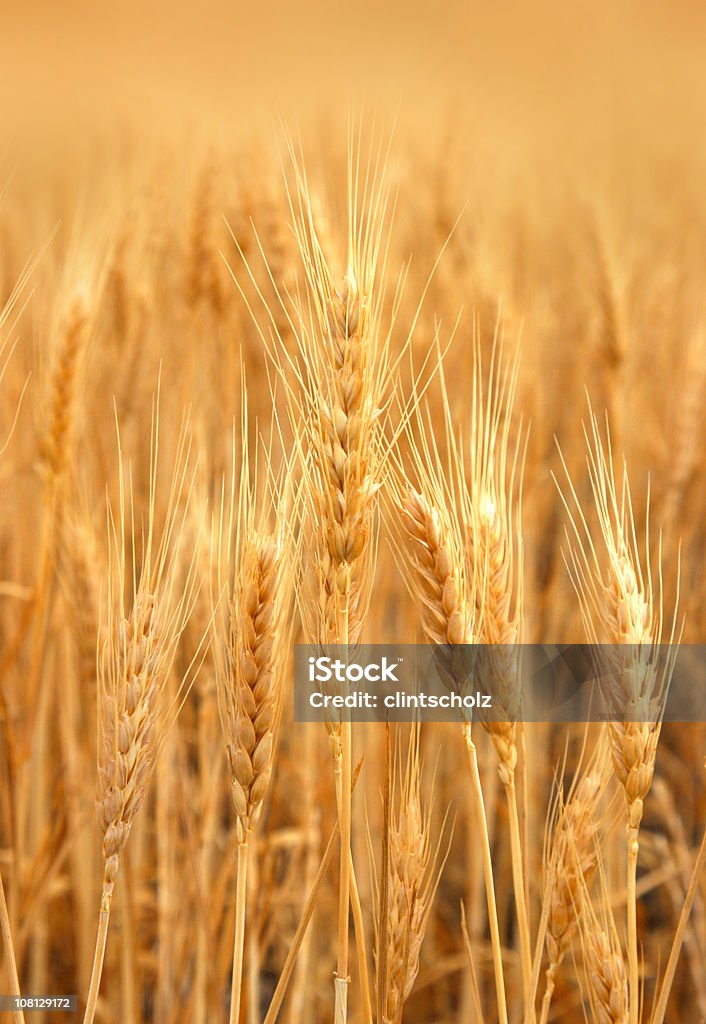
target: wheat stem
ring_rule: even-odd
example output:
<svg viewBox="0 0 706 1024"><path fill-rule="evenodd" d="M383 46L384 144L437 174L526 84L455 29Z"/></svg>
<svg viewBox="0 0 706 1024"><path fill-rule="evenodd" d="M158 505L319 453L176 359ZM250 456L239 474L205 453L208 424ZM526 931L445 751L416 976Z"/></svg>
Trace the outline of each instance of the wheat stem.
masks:
<svg viewBox="0 0 706 1024"><path fill-rule="evenodd" d="M244 841L238 843L237 851L234 946L231 988L230 1014L229 1019L230 1024L238 1024L240 1013L244 946L247 886L248 841L246 833Z"/></svg>
<svg viewBox="0 0 706 1024"><path fill-rule="evenodd" d="M302 819L305 823L305 860L302 890L304 894L311 891L316 874L321 835L321 818L320 809L315 799L315 762L316 748L314 743L305 741L303 753L303 777L304 803L302 811ZM300 1024L309 1017L311 992L312 934L308 932L302 940L298 965L290 1002L290 1024Z"/></svg>
<svg viewBox="0 0 706 1024"><path fill-rule="evenodd" d="M471 780L473 791L477 822L479 829L491 941L499 1024L508 1024L508 1020L502 959L502 951L498 921L492 862L486 815L478 764L477 750L472 738L470 725L466 724L463 731L468 754Z"/></svg>
<svg viewBox="0 0 706 1024"><path fill-rule="evenodd" d="M247 958L248 962L247 971L247 1024L259 1024L260 992L260 960L259 937L257 927L250 927L247 938ZM259 882L258 873L258 848L256 832L250 838L251 850L248 867L248 900L252 908L256 906Z"/></svg>
<svg viewBox="0 0 706 1024"><path fill-rule="evenodd" d="M104 879L101 899L99 921L90 981L83 1024L93 1024L95 1016L103 968L108 932L114 883Z"/></svg>
<svg viewBox="0 0 706 1024"><path fill-rule="evenodd" d="M637 900L636 887L637 865L639 849L638 827L629 827L627 844L628 848L627 873L627 930L628 952L629 990L629 1024L638 1024L639 996L639 970L637 924Z"/></svg>
<svg viewBox="0 0 706 1024"><path fill-rule="evenodd" d="M354 868L351 865L350 880L350 902L355 934L359 977L361 990L362 1011L365 1024L372 1024L372 1006L363 914Z"/></svg>
<svg viewBox="0 0 706 1024"><path fill-rule="evenodd" d="M554 992L557 964L550 964L546 973L546 985L542 1003L542 1007L540 1019L540 1024L547 1024L549 1012Z"/></svg>
<svg viewBox="0 0 706 1024"><path fill-rule="evenodd" d="M137 975L134 943L136 936L132 911L131 878L128 864L126 864L125 881L120 890L119 903L119 911L122 921L122 928L124 935L121 951L121 970L123 995L122 1004L122 1012L125 1024L135 1024L138 1020L136 984Z"/></svg>
<svg viewBox="0 0 706 1024"><path fill-rule="evenodd" d="M513 780L504 786L508 809L511 849L511 865L518 923L523 991L525 1006L529 1002L531 989L532 959L529 921L523 865L523 857L517 799L517 791Z"/></svg>
<svg viewBox="0 0 706 1024"><path fill-rule="evenodd" d="M332 859L339 830L339 825L337 821L328 842L298 926L285 959L270 1005L264 1019L263 1024L274 1024L282 1006L300 947L313 915L317 895L324 877Z"/></svg>
<svg viewBox="0 0 706 1024"><path fill-rule="evenodd" d="M705 831L696 859L673 942L665 970L657 1001L653 1011L651 1024L663 1024L671 989L674 979L687 925L699 887L702 873L706 864L706 833Z"/></svg>
<svg viewBox="0 0 706 1024"><path fill-rule="evenodd" d="M12 995L20 996L21 992L12 937L8 910L2 877L0 872L0 930L8 964L9 977ZM24 1024L24 1012L19 1008L13 1015L16 1024Z"/></svg>
<svg viewBox="0 0 706 1024"><path fill-rule="evenodd" d="M531 990L531 999L525 1010L523 1024L535 1024L537 1019L535 1003L538 990L542 963L544 946L546 939L551 907L550 889L547 884L544 892L542 910L537 933L533 963Z"/></svg>
<svg viewBox="0 0 706 1024"><path fill-rule="evenodd" d="M348 974L349 928L349 913L351 878L351 802L350 798L352 765L351 752L351 722L345 719L341 724L341 753L336 763L336 785L340 827L340 866L338 920L338 945L336 974L334 978L335 990L335 1024L342 1024L346 1021L347 1005L347 990L350 979Z"/></svg>

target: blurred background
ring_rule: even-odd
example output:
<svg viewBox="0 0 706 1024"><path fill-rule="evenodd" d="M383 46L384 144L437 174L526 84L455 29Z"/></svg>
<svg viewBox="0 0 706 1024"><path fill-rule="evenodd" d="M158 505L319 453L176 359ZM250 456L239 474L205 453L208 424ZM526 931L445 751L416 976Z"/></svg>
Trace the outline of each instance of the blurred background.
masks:
<svg viewBox="0 0 706 1024"><path fill-rule="evenodd" d="M436 118L448 116L449 109L467 115L482 136L504 141L520 162L531 139L538 147L551 146L553 162L577 151L582 158L620 138L663 140L666 149L696 142L704 111L703 51L706 15L698 2L593 4L576 0L570 3L422 3L218 3L149 4L30 3L4 11L2 44L3 112L7 132L26 132L37 141L57 134L62 138L82 133L88 124L110 136L124 118L157 145L177 130L202 131L220 140L261 122L274 109L299 116L313 104L318 113L344 119L351 93L400 110L402 121L428 125L427 110Z"/></svg>

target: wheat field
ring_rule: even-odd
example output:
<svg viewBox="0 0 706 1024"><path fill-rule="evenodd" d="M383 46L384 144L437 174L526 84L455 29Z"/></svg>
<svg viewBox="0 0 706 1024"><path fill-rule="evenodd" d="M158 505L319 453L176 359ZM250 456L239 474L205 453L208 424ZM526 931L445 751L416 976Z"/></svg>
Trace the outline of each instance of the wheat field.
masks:
<svg viewBox="0 0 706 1024"><path fill-rule="evenodd" d="M134 1024L453 1024L706 1021L706 729L700 721L661 723L665 680L651 654L659 646L705 639L706 199L704 19L699 5L511 5L490 11L450 1L433 13L424 6L239 10L214 2L207 15L183 5L100 13L87 5L8 17L0 212L0 927L0 995L76 995L76 1008L0 1011L10 1021ZM433 644L450 679L469 645L487 645L505 722L363 723L332 713L319 723L294 720L293 650L297 645ZM519 644L606 644L618 713L607 723L523 721Z"/></svg>

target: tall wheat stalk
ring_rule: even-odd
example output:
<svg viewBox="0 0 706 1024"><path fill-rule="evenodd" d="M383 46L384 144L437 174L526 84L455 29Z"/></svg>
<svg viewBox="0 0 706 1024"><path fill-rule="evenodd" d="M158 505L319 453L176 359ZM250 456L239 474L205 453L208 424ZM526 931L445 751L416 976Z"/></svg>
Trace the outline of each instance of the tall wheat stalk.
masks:
<svg viewBox="0 0 706 1024"><path fill-rule="evenodd" d="M156 518L157 458L159 443L158 421L155 413L153 422L148 519L139 562L131 477L126 482L121 459L118 518L109 513L109 542L106 638L98 660L98 793L95 807L103 839L104 872L97 937L83 1024L91 1024L95 1018L108 933L113 893L119 865L135 817L143 801L160 750L182 702L188 682L182 681L174 697L169 700L166 689L177 646L192 607L195 582L193 559L184 583L179 549L188 497L188 443L185 431L179 443L168 500L166 518L160 531Z"/></svg>
<svg viewBox="0 0 706 1024"><path fill-rule="evenodd" d="M17 311L21 296L36 266L37 258L26 265L0 312L0 329L3 333L0 339L0 384L3 383L15 345L8 342L5 332L10 318L15 311L10 327L17 327L17 317L22 310L23 304ZM7 901L3 879L0 870L0 933L7 962L11 994L17 996L21 995L15 948L13 939L10 909ZM15 429L18 414L26 386L26 382L20 393L16 410L7 435L0 444L0 456L4 453ZM20 838L16 833L15 838L15 879L19 890L19 861L18 857ZM16 1024L24 1024L25 1018L23 1010L20 1008L12 1014ZM13 761L9 730L7 737L9 767ZM21 817L15 820L15 828L22 823ZM3 698L3 711L8 712Z"/></svg>
<svg viewBox="0 0 706 1024"><path fill-rule="evenodd" d="M472 581L475 604L477 640L486 646L483 665L496 709L491 720L482 720L497 752L499 772L508 808L513 884L518 926L521 971L525 1007L530 1001L532 962L530 925L516 781L518 758L518 729L522 729L522 700L519 655L521 636L523 589L523 557L521 523L521 491L522 455L519 441L510 437L518 370L517 357L505 368L501 344L495 336L486 389L483 384L483 370L479 343L474 346L473 396L470 433L468 484L460 487L467 543L468 579ZM448 399L444 402L448 417Z"/></svg>
<svg viewBox="0 0 706 1024"><path fill-rule="evenodd" d="M630 1024L638 1024L640 988L636 890L640 827L644 804L651 786L664 707L675 655L670 650L666 657L658 651L663 635L662 568L659 564L659 588L654 592L650 563L649 520L646 531L646 568L643 572L628 481L625 465L620 486L616 480L609 437L604 445L596 417L590 413L590 431L586 431L589 476L604 554L601 558L570 480L569 489L574 504L568 508L575 542L567 559L580 601L585 628L596 649L602 696L608 718L607 731L614 773L624 792L626 807L627 869L627 927ZM670 646L675 637L677 616L675 607L669 638Z"/></svg>
<svg viewBox="0 0 706 1024"><path fill-rule="evenodd" d="M433 500L412 491L399 495L407 531L413 541L413 592L426 606L422 621L429 641L447 645L477 643L485 645L480 661L496 706L502 713L482 723L490 735L499 759L499 770L508 808L514 898L517 912L520 960L525 1007L531 1003L532 957L527 890L515 775L518 759L517 725L523 715L518 651L522 615L521 444L511 436L513 406L518 370L516 359L505 367L502 358L502 348L496 333L486 389L483 384L483 370L478 340L474 341L472 391L467 460L452 413L440 354L438 364L444 433L438 442L430 413L425 418L416 402L416 435L410 430L413 463ZM491 936L497 927L489 844L484 840L483 855ZM469 721L463 728L476 799L483 803L476 750ZM501 964L499 932L494 938L494 960ZM458 676L459 666L449 667L451 680ZM496 988L500 988L500 973L496 970ZM459 629L459 615L467 624Z"/></svg>
<svg viewBox="0 0 706 1024"><path fill-rule="evenodd" d="M273 769L276 734L282 706L284 669L287 663L291 627L284 619L289 608L288 565L284 554L285 512L277 497L267 456L265 487L259 491L251 479L247 443L247 406L244 400L240 477L235 520L232 505L226 526L228 537L219 539L219 548L224 545L226 581L223 614L215 614L219 707L230 772L231 790L236 814L237 851L236 862L235 922L230 1011L231 1024L240 1021L240 1011L248 886L248 864L251 836L260 818Z"/></svg>
<svg viewBox="0 0 706 1024"><path fill-rule="evenodd" d="M427 487L434 493L435 503L414 488L405 489L404 478L395 481L398 488L396 500L402 535L400 542L406 546L410 589L417 602L423 630L428 642L439 646L441 664L451 686L461 687L465 678L463 649L473 642L472 611L466 592L466 580L462 554L463 547L462 532L442 488L434 479L430 469L421 467ZM498 1014L501 1024L508 1023L502 952L491 851L477 756L470 722L464 722L462 729L468 758L474 805L480 840L492 951Z"/></svg>
<svg viewBox="0 0 706 1024"><path fill-rule="evenodd" d="M288 296L279 297L296 341L297 358L288 357L283 342L275 355L285 381L287 400L303 476L301 519L303 566L300 603L307 641L321 645L342 644L352 651L361 640L369 602L377 529L377 501L383 456L382 418L389 371L389 335L382 330L389 194L384 183L384 154L371 150L363 157L361 139L352 140L348 166L345 260L336 267L334 253L324 250L317 230L310 190L303 164L293 151L294 184L289 193L293 227L305 276L305 294L298 297L294 314L288 313ZM334 990L336 1024L346 1021L349 983L349 906L352 893L365 1017L371 1019L367 964L351 849L352 722L347 711L327 720L340 826L340 864L337 954ZM287 381L290 373L296 379L296 388Z"/></svg>

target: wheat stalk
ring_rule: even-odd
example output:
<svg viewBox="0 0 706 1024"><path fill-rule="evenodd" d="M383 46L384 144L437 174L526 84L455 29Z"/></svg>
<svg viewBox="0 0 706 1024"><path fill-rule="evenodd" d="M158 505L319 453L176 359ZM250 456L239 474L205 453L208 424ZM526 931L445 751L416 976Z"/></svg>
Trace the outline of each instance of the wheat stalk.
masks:
<svg viewBox="0 0 706 1024"><path fill-rule="evenodd" d="M285 551L287 512L281 484L272 469L272 441L264 453L264 466L255 458L252 474L249 454L247 389L244 380L242 386L239 481L237 495L235 489L235 436L233 450L233 479L228 507L222 501L217 533L219 602L214 608L214 641L220 718L230 772L231 792L236 815L236 909L231 984L230 1020L232 1024L240 1020L240 1010L248 884L248 862L251 837L261 815L274 764L276 733L282 709L284 672L291 635L289 561ZM225 573L225 586L219 582Z"/></svg>
<svg viewBox="0 0 706 1024"><path fill-rule="evenodd" d="M332 254L324 252L316 227L310 189L303 166L292 148L295 185L288 193L293 224L306 279L306 298L300 298L293 318L287 312L287 296L280 300L295 337L299 360L289 363L299 386L296 391L287 385L288 404L305 482L302 513L303 548L308 586L299 601L308 640L320 644L342 644L352 649L360 642L369 603L377 525L377 503L383 457L382 416L387 386L389 334L384 336L381 325L388 195L382 168L374 162L372 152L364 175L360 180L360 139L349 155L347 250L343 274L334 267ZM354 912L359 917L351 851L351 817L352 725L348 715L327 718L336 787L341 847L337 964L334 979L335 1019L340 1024L347 1018L348 984L349 891L354 894ZM371 1018L365 958L359 945L366 1018ZM276 354L282 371L285 354Z"/></svg>
<svg viewBox="0 0 706 1024"><path fill-rule="evenodd" d="M88 319L88 292L84 285L68 290L69 297L59 304L51 330L54 359L46 386L46 399L48 410L39 444L40 472L43 476L43 503L41 525L37 548L37 566L33 597L31 653L24 684L26 712L18 752L19 761L29 764L35 724L40 733L43 727L41 719L43 667L47 647L46 638L51 602L58 514L63 501L66 473L70 460L76 401L78 370L86 338ZM28 823L30 835L38 833L44 809L41 790L35 795L30 794L31 782L26 773L22 773L18 782L14 828L17 863L21 858L19 846ZM44 939L39 937L34 960L42 960Z"/></svg>
<svg viewBox="0 0 706 1024"><path fill-rule="evenodd" d="M637 541L631 496L625 468L620 488L615 479L610 441L604 447L595 415L590 415L590 434L586 432L590 481L608 566L603 566L570 482L569 487L576 507L570 513L576 545L569 553L569 566L581 605L581 612L587 632L598 653L601 693L608 710L607 730L614 772L625 794L628 863L627 872L627 915L630 1004L630 1024L637 1024L639 1009L639 978L636 881L640 830L644 803L651 787L665 701L673 666L673 653L661 658L658 649L662 637L661 570L656 610L649 561L649 528L646 545L648 551L647 572L643 574ZM669 642L675 640L676 608Z"/></svg>
<svg viewBox="0 0 706 1024"><path fill-rule="evenodd" d="M155 510L158 437L157 418L153 420L153 462L150 473L149 517L142 561L138 565L134 546L128 566L128 517L134 522L132 488L126 500L124 473L120 463L120 502L118 520L109 511L110 554L108 568L108 600L106 637L98 664L98 789L96 811L102 838L104 869L98 932L83 1024L92 1024L96 1011L108 932L113 892L119 865L135 817L143 800L158 754L183 698L184 681L173 699L168 700L165 691L178 644L192 606L194 587L193 564L184 584L178 549L185 511L179 511L179 502L185 494L189 452L185 432L179 444L164 527L158 535ZM132 601L126 610L125 599Z"/></svg>
<svg viewBox="0 0 706 1024"><path fill-rule="evenodd" d="M231 1023L239 1020L244 941L249 840L262 812L263 803L273 768L275 729L281 704L283 652L281 613L285 582L280 540L272 536L262 536L248 530L236 561L234 594L230 601L228 635L225 641L226 656L224 670L219 672L219 691L222 721L231 776L231 787L237 821L236 920L230 1015Z"/></svg>
<svg viewBox="0 0 706 1024"><path fill-rule="evenodd" d="M419 466L428 489L437 498L437 505L398 476L394 482L396 504L400 521L398 543L407 547L408 585L420 611L423 630L429 643L440 646L442 665L452 685L461 686L467 672L462 651L453 651L473 642L473 618L465 587L465 576L461 553L462 549L461 529L452 507L444 501L444 491L428 462ZM464 722L463 733L468 758L481 846L491 939L498 1013L501 1024L507 1024L507 1009L501 946L490 845L476 750L469 722Z"/></svg>
<svg viewBox="0 0 706 1024"><path fill-rule="evenodd" d="M10 911L7 902L2 874L0 870L0 932L8 965L8 971L11 993L19 998L21 991L11 925ZM20 298L22 291L27 284L36 264L36 260L26 266L4 305L0 311L0 328L4 328ZM8 347L7 339L3 337L0 341L0 383L3 382L14 347ZM0 456L4 453L14 430L17 415L16 411L15 419L10 428L9 434L0 447ZM22 1008L12 1014L16 1024L24 1024L25 1018ZM18 402L18 412L24 392L24 388ZM16 845L15 855L18 861L17 849ZM19 880L19 871L16 876ZM20 840L17 836L16 843Z"/></svg>
<svg viewBox="0 0 706 1024"><path fill-rule="evenodd" d="M522 557L518 474L521 463L519 446L510 444L510 423L517 378L517 361L504 368L497 334L494 342L487 395L483 389L480 344L474 343L473 386L468 469L454 424L440 355L438 365L447 455L442 458L430 420L427 426L421 415L416 415L417 436L409 435L416 468L433 497L433 506L412 490L403 495L401 505L413 553L414 577L412 589L423 608L423 624L428 639L437 644L480 643L486 646L473 660L488 679L498 713L483 722L496 750L509 813L513 883L517 913L524 1002L530 1004L532 973L531 941L515 776L517 761L517 722L522 718L518 655L522 601ZM455 658L458 664L445 667L446 674L462 679L458 658L447 646L441 660ZM463 728L471 752L470 724Z"/></svg>
<svg viewBox="0 0 706 1024"><path fill-rule="evenodd" d="M481 355L478 341L474 347L474 368L468 484L461 492L467 540L468 579L472 581L475 599L477 639L485 645L483 665L495 706L492 720L482 719L496 750L508 809L514 894L517 912L521 966L525 1006L530 1002L532 963L531 940L515 775L518 757L517 730L523 714L518 650L522 613L522 557L521 512L517 478L521 471L520 447L511 443L510 430L518 370L517 358L504 369L501 346L497 336L494 340L487 392L483 388ZM444 391L447 420L449 405Z"/></svg>

